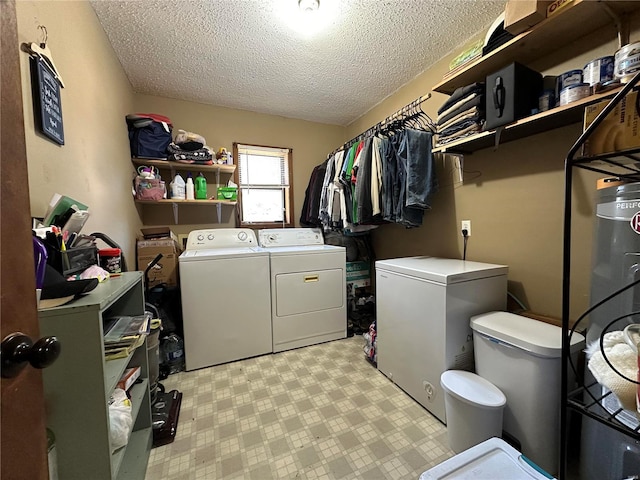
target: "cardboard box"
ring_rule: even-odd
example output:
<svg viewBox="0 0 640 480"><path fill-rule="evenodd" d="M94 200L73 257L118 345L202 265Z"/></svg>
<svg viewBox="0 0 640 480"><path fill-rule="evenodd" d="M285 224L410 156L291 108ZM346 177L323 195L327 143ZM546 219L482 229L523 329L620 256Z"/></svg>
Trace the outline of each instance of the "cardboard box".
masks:
<svg viewBox="0 0 640 480"><path fill-rule="evenodd" d="M140 229L144 239L156 239L171 238L178 243L178 237L173 233L169 227L161 227L152 227Z"/></svg>
<svg viewBox="0 0 640 480"><path fill-rule="evenodd" d="M139 377L140 375L140 368L138 365L137 367L129 368L125 370L118 383L117 386L119 388L126 391L130 388Z"/></svg>
<svg viewBox="0 0 640 480"><path fill-rule="evenodd" d="M547 14L547 8L553 2L545 0L509 0L506 5L505 12L504 29L513 35L517 35L527 30L546 18Z"/></svg>
<svg viewBox="0 0 640 480"><path fill-rule="evenodd" d="M573 0L555 0L550 2L547 8L546 13L547 18L550 17L562 9L572 4Z"/></svg>
<svg viewBox="0 0 640 480"><path fill-rule="evenodd" d="M585 144L583 151L583 156L592 156L640 147L640 135L639 128L640 118L636 106L638 92L630 92L615 107L592 133ZM584 130L590 125L610 101L605 100L586 107L584 115Z"/></svg>
<svg viewBox="0 0 640 480"><path fill-rule="evenodd" d="M137 270L144 271L160 252L163 256L159 262L149 271L148 276L149 283L146 287L151 287L165 282L170 287L178 286L179 277L178 266L178 258L182 250L178 242L172 238L146 240L148 239L138 239L137 244Z"/></svg>

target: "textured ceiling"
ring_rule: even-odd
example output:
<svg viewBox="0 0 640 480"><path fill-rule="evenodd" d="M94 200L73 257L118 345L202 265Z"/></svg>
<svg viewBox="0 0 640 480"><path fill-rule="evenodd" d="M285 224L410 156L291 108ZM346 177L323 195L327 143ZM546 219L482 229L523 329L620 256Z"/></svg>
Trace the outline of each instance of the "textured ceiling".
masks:
<svg viewBox="0 0 640 480"><path fill-rule="evenodd" d="M309 21L297 9L297 0L218 0L184 1L145 0L133 1L93 0L92 5L132 85L135 92L168 97L331 124L347 125L477 33L486 30L504 9L505 0L320 0L320 19ZM324 23L324 29L314 33L314 28Z"/></svg>

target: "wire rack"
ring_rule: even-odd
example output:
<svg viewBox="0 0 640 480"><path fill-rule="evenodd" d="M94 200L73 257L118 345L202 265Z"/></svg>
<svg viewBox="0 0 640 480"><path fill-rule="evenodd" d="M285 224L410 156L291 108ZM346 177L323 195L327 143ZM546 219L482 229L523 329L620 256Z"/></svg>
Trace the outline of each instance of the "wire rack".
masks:
<svg viewBox="0 0 640 480"><path fill-rule="evenodd" d="M595 420L636 440L640 440L640 423L635 412L622 408L616 396L596 382L584 384L583 378L570 359L570 347L571 337L577 326L570 327L571 243L572 180L574 167L595 172L633 182L640 182L640 148L629 149L604 154L584 155L586 142L602 122L631 91L635 89L640 77L639 71L610 101L585 130L568 152L565 162L565 196L563 252L562 313L563 347L561 396L562 400L560 420L561 424L560 480L566 479L569 414L569 410L576 411ZM579 387L569 392L570 368L579 383ZM584 313L581 318L586 316L597 304ZM636 104L632 107L640 111L640 105Z"/></svg>

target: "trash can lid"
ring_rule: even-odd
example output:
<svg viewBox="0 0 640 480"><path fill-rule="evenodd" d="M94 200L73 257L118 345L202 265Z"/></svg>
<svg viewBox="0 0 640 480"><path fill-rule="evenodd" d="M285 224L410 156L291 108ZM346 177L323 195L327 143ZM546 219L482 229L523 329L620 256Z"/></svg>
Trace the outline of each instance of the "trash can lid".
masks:
<svg viewBox="0 0 640 480"><path fill-rule="evenodd" d="M497 311L471 317L471 328L475 331L526 351L537 356L551 358L557 358L561 356L562 346L562 329L557 326L519 315L507 312ZM584 336L576 332L571 337L571 352L579 351L584 345Z"/></svg>
<svg viewBox="0 0 640 480"><path fill-rule="evenodd" d="M502 391L490 382L476 374L470 372L457 370L444 371L441 377L441 385L446 392L464 402L473 405L483 408L498 408L503 407L506 403L506 398Z"/></svg>

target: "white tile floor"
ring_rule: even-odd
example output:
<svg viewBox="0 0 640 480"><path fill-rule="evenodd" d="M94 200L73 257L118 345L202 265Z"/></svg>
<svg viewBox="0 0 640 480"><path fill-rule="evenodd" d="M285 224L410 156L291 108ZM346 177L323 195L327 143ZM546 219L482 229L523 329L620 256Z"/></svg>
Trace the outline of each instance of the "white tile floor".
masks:
<svg viewBox="0 0 640 480"><path fill-rule="evenodd" d="M364 358L362 337L356 336L347 339L173 375L162 382L167 390L177 389L184 394L176 439L173 443L151 450L146 480L213 479L249 479L253 480L284 479L417 479L422 472L455 454L447 447L446 430L442 424L377 370Z"/></svg>

